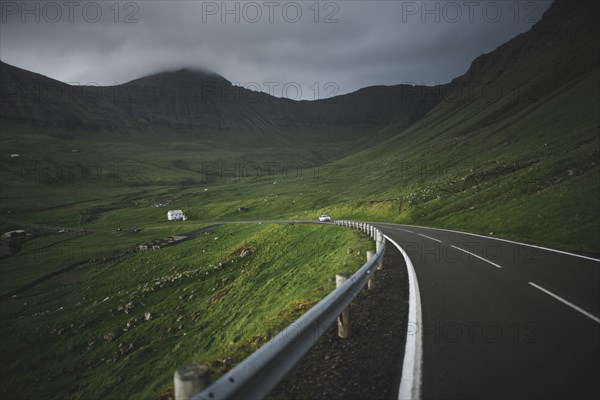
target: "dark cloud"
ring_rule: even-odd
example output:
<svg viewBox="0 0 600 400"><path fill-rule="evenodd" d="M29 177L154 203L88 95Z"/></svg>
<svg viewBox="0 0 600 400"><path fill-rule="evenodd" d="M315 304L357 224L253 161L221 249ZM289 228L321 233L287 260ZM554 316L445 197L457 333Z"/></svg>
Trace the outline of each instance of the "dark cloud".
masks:
<svg viewBox="0 0 600 400"><path fill-rule="evenodd" d="M118 3L118 8L113 1L82 2L41 2L3 1L0 31L0 57L3 61L67 82L108 84L120 83L163 70L185 67L198 67L212 70L241 85L257 83L267 90L272 81L279 83L274 93L279 96L286 83L298 83L302 89L302 98L316 98L316 87L322 88L329 82L335 82L341 95L369 85L411 82L434 84L446 82L465 72L476 56L491 51L514 36L529 29L550 5L550 1L509 1L415 1L335 1L257 2L155 1L127 1ZM332 91L320 90L319 98Z"/></svg>

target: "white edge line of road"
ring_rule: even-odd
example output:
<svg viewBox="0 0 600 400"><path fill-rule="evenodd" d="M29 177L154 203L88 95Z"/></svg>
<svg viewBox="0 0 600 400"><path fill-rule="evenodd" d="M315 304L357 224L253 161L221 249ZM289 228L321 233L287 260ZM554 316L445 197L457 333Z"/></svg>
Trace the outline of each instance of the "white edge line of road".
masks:
<svg viewBox="0 0 600 400"><path fill-rule="evenodd" d="M501 266L495 263L484 258L473 253L456 246L452 245L450 246L477 258L490 264L498 268L502 268Z"/></svg>
<svg viewBox="0 0 600 400"><path fill-rule="evenodd" d="M600 323L600 318L599 318L577 306L555 294L544 288L532 282L528 282L530 285L551 296L569 306L575 310L588 317L598 323Z"/></svg>
<svg viewBox="0 0 600 400"><path fill-rule="evenodd" d="M407 326L407 332L401 379L398 395L398 399L403 400L409 399L416 400L420 399L421 391L422 359L422 316L420 295L418 283L414 267L408 255L402 247L388 236L383 236L394 245L401 253L405 261L407 266L409 285L409 306L408 323L414 323L416 328L413 335L409 334L409 330Z"/></svg>
<svg viewBox="0 0 600 400"><path fill-rule="evenodd" d="M392 225L397 225L428 229L435 230L444 231L462 234L474 236L488 239L501 241L530 247L539 249L558 253L590 260L593 261L600 262L600 259L595 258L582 255L559 250L540 246L519 242L506 239L499 238L467 232L446 229L412 225L400 224L389 224ZM387 224L385 223L380 223L374 222L373 224Z"/></svg>

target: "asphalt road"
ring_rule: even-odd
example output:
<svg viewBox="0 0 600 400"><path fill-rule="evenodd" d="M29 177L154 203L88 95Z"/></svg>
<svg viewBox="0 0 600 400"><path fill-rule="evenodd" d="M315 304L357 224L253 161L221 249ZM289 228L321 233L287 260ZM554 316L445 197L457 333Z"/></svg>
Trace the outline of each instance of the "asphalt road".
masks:
<svg viewBox="0 0 600 400"><path fill-rule="evenodd" d="M600 398L600 260L593 259L470 234L394 224L374 223L385 235L403 247L412 262L417 278L422 320L417 322L409 320L408 335L420 335L422 352L420 398L427 399L514 399L528 398L561 399ZM223 223L319 223L315 221L267 220Z"/></svg>
<svg viewBox="0 0 600 400"><path fill-rule="evenodd" d="M600 398L600 261L468 234L417 227L388 224L375 224L386 235L404 248L414 265L420 293L422 322L417 326L409 320L408 333L419 332L422 336L421 397L425 399L550 398Z"/></svg>

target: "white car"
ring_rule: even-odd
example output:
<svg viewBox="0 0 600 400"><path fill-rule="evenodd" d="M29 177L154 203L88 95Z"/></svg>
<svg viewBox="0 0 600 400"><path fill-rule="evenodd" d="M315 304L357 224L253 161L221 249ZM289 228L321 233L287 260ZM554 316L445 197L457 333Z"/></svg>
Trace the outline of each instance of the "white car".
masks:
<svg viewBox="0 0 600 400"><path fill-rule="evenodd" d="M319 221L322 222L330 222L331 220L331 218L327 215L322 215L319 217Z"/></svg>

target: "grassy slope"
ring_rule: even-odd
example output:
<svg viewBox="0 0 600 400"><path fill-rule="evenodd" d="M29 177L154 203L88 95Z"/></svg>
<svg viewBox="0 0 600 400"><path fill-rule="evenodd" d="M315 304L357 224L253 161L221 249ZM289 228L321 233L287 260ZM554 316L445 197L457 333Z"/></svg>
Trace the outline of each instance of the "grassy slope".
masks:
<svg viewBox="0 0 600 400"><path fill-rule="evenodd" d="M341 160L327 164L327 147L293 141L265 147L258 142L233 145L228 140L168 138L137 139L93 138L63 140L17 130L3 132L3 192L0 206L3 216L9 210L23 219L50 224L112 230L120 226L153 226L163 220L165 209L149 207L156 201L171 200L173 207L185 209L193 221L231 220L286 217L313 218L320 212L330 212L334 218L385 220L471 230L575 251L600 252L597 230L599 147L599 73L597 69L559 87L553 85L562 70L552 62L564 50L551 48L530 61L519 63L490 82L503 93L490 101L480 90L462 92L461 98L444 101L425 118L387 141ZM83 168L102 170L102 180L83 176ZM56 164L66 177L56 182L51 179ZM23 154L17 161L6 158L12 151ZM13 224L0 223L3 230L19 227ZM250 208L249 213L237 213L238 206ZM38 163L37 176L28 162ZM75 173L69 180L68 171L73 165Z"/></svg>
<svg viewBox="0 0 600 400"><path fill-rule="evenodd" d="M502 97L489 101L479 91L441 104L421 121L406 129L390 126L380 137L396 136L379 144L377 140L343 144L308 142L287 137L276 143L261 144L259 139L246 140L243 132L233 133L237 140L175 136L167 132L153 132L152 137L119 137L40 132L10 124L2 126L0 229L24 228L42 235L27 242L19 255L1 260L0 293L6 293L78 259L96 259L0 305L3 339L0 393L31 397L43 393L55 397L108 397L112 395L152 397L168 392L173 369L188 362L207 362L218 373L249 353L273 333L333 288L333 273L354 271L364 257L345 253L346 246L365 250L371 245L354 233L326 227L246 225L219 228L216 233L159 252L122 257L114 264L101 258L147 241L195 229L213 221L285 218L313 219L323 211L337 218L392 221L469 230L583 253L600 253L600 72L596 69L568 83L560 79L564 71L554 62L570 50L548 47L540 56L514 64L508 71L491 71L486 78L502 89ZM54 228L19 223L19 219L54 226L86 227L93 234L57 234ZM185 224L165 223L166 209L181 208L191 216ZM327 162L360 146L371 147L335 162ZM241 259L236 251L242 247L257 248L256 253ZM115 310L131 301L137 306L129 315ZM137 318L136 328L123 330L131 318ZM157 313L151 321L144 321L143 312ZM154 208L153 203L169 201L168 207ZM128 231L135 226L143 229L137 235ZM10 153L21 153L20 159L9 159ZM329 239L333 252L322 247ZM518 87L528 88L516 97ZM124 375L134 375L125 385ZM225 261L223 270L213 267Z"/></svg>
<svg viewBox="0 0 600 400"><path fill-rule="evenodd" d="M183 364L195 362L208 363L217 375L250 353L334 288L334 273L352 273L364 260L364 255L373 245L363 234L331 226L273 225L230 225L215 229L212 233L174 247L124 257L112 262L97 261L83 265L30 291L26 295L3 302L1 309L3 336L0 394L5 398L19 398L43 395L52 398L103 398L117 395L124 398L141 398L156 397L169 391L174 369ZM20 256L23 268L34 268L37 262ZM136 306L127 314L120 308L130 302ZM144 312L152 312L152 320L144 320ZM243 248L251 249L251 254L241 257ZM361 251L346 254L347 246ZM126 330L127 322L133 322L135 327Z"/></svg>
<svg viewBox="0 0 600 400"><path fill-rule="evenodd" d="M331 208L335 216L394 221L448 227L486 233L492 231L503 236L573 250L596 252L600 251L600 238L597 227L600 207L599 186L600 161L599 157L600 107L598 95L599 71L595 70L575 82L560 88L535 102L528 104L519 112L486 124L487 117L514 100L509 95L485 108L485 113L472 113L471 107L465 107L446 119L437 119L434 113L394 139L375 148L348 158L337 164L345 181L355 180L360 183L361 195L348 196L353 202L342 201Z"/></svg>

